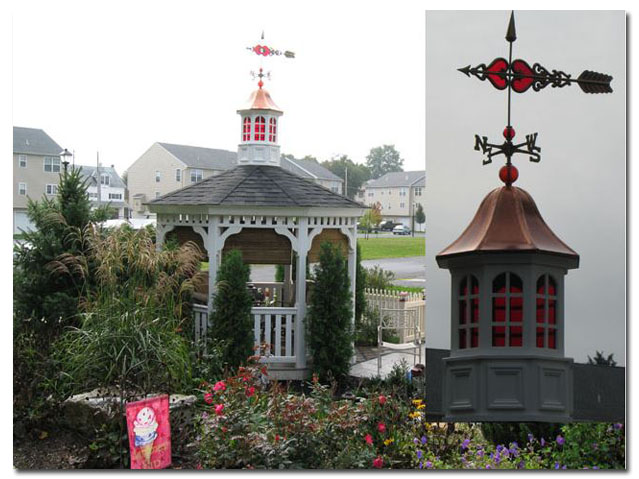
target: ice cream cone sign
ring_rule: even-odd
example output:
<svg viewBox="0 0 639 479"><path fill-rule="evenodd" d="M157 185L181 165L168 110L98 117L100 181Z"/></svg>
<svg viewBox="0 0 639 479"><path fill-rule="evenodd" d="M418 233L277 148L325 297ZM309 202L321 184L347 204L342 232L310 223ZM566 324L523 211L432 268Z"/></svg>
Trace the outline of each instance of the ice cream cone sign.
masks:
<svg viewBox="0 0 639 479"><path fill-rule="evenodd" d="M140 401L128 403L126 407L126 412L131 462L131 469L160 469L168 467L171 463L171 447L169 413L169 397L165 395Z"/></svg>

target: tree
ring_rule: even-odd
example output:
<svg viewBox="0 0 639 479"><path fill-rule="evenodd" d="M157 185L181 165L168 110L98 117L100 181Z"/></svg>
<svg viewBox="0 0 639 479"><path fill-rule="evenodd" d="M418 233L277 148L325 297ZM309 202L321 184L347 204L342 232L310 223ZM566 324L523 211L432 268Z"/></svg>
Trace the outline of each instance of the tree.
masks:
<svg viewBox="0 0 639 479"><path fill-rule="evenodd" d="M366 158L366 164L370 170L371 178L376 179L390 172L398 172L403 171L402 166L404 161L401 157L399 152L395 149L394 145L382 145L384 146L372 148L369 154Z"/></svg>
<svg viewBox="0 0 639 479"><path fill-rule="evenodd" d="M241 251L233 250L224 256L217 274L216 283L217 290L213 302L213 311L211 315L212 326L210 335L212 339L224 342L223 361L234 369L245 362L248 357L252 355L253 347L253 326L251 318L252 299L246 285L250 278L250 267L242 262Z"/></svg>
<svg viewBox="0 0 639 479"><path fill-rule="evenodd" d="M347 262L337 247L332 246L329 242L324 242L321 246L319 264L315 269L315 282L306 318L307 334L307 343L313 359L313 369L321 379L326 380L331 376L338 380L343 379L349 373L350 361L353 354L352 299Z"/></svg>
<svg viewBox="0 0 639 479"><path fill-rule="evenodd" d="M592 358L588 355L588 364L606 366L613 367L617 365L617 362L613 358L614 354L612 353L606 357L604 357L603 352L596 351L596 355Z"/></svg>
<svg viewBox="0 0 639 479"><path fill-rule="evenodd" d="M348 182L345 186L345 195L353 199L361 187L370 177L370 170L366 165L356 164L346 155L342 155L321 163L321 165L342 179L346 181L346 171L348 171Z"/></svg>
<svg viewBox="0 0 639 479"><path fill-rule="evenodd" d="M371 218L373 226L376 227L378 226L382 219L382 213L381 215L382 206L380 202L376 202L375 204L371 205L370 212L371 210Z"/></svg>
<svg viewBox="0 0 639 479"><path fill-rule="evenodd" d="M417 203L417 206L414 217L415 218L415 222L419 224L420 225L424 223L425 221L425 214L422 206L421 203Z"/></svg>

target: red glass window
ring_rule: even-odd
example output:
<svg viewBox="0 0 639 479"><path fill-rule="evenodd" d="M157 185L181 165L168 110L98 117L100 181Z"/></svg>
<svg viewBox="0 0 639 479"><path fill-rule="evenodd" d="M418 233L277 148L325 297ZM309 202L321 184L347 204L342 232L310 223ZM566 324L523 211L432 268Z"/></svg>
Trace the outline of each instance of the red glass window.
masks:
<svg viewBox="0 0 639 479"><path fill-rule="evenodd" d="M276 142L277 132L277 126L276 121L278 121L274 118L270 118L269 121L269 142Z"/></svg>
<svg viewBox="0 0 639 479"><path fill-rule="evenodd" d="M242 141L248 141L250 140L251 130L251 118L249 117L245 117L243 123Z"/></svg>
<svg viewBox="0 0 639 479"><path fill-rule="evenodd" d="M543 275L538 278L536 289L536 323L537 321L536 346L542 348L556 349L556 342L557 312L556 314L557 303L556 298L557 286L553 277L549 275Z"/></svg>
<svg viewBox="0 0 639 479"><path fill-rule="evenodd" d="M259 116L255 118L255 122L254 139L256 141L264 141L265 139L265 118L261 116Z"/></svg>
<svg viewBox="0 0 639 479"><path fill-rule="evenodd" d="M523 346L523 283L520 277L513 273L500 273L493 281L492 308L492 345L495 347L519 347Z"/></svg>
<svg viewBox="0 0 639 479"><path fill-rule="evenodd" d="M458 335L459 341L458 345L459 349L473 348L479 346L479 284L477 279L474 275L464 276L460 284L458 307L459 308L458 319Z"/></svg>

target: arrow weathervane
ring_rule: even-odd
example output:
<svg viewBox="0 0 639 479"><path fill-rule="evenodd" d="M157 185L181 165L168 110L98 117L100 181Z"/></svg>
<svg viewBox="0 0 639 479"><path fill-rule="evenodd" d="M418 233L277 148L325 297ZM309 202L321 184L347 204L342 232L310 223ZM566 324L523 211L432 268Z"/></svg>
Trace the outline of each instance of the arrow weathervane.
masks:
<svg viewBox="0 0 639 479"><path fill-rule="evenodd" d="M578 78L573 78L562 71L554 70L550 71L538 63L534 63L532 67L525 61L520 59L512 61L512 53L513 43L517 40L515 26L514 13L512 11L505 39L509 42L509 60L500 57L495 59L487 66L482 63L472 69L470 65L457 69L468 77L472 75L483 81L487 79L498 90L508 89L508 123L502 134L506 141L502 144L489 143L486 136L475 135L475 150L480 151L487 157L483 161L484 165L491 163L493 157L503 154L506 158L506 165L500 169L499 176L508 187L518 178L518 172L511 162L512 156L517 153L526 154L532 162L539 162L541 148L536 145L537 133L526 135L526 141L518 144L512 142L515 132L511 124L511 91L518 93L524 93L532 87L533 91L538 92L549 85L555 88L562 88L577 82L583 92L595 94L613 92L610 84L613 76L588 70L583 71Z"/></svg>
<svg viewBox="0 0 639 479"><path fill-rule="evenodd" d="M285 51L283 52L265 45L258 44L252 47L246 47L247 50L251 51L259 56L267 57L272 56L280 56L282 55L287 58L295 58L295 53L290 51ZM262 68L260 68L258 73L251 71L251 75L254 80L257 76L259 79L258 85L261 89L264 84L262 80L265 77L270 80L270 72L264 73ZM264 33L262 30L261 40L264 40Z"/></svg>

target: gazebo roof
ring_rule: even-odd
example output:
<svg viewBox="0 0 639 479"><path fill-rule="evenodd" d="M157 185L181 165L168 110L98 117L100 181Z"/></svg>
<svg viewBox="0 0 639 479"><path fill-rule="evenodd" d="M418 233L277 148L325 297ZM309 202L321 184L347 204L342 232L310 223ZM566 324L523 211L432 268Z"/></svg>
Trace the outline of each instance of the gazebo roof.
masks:
<svg viewBox="0 0 639 479"><path fill-rule="evenodd" d="M222 173L207 178L202 181L167 194L148 203L152 207L156 205L186 205L258 206L311 207L366 208L366 206L277 166L255 165L241 165Z"/></svg>
<svg viewBox="0 0 639 479"><path fill-rule="evenodd" d="M502 252L544 252L563 256L579 260L578 254L557 237L542 218L532 197L524 190L520 188L503 186L494 190L485 197L471 222L458 239L437 255L438 262L445 258L464 254Z"/></svg>

